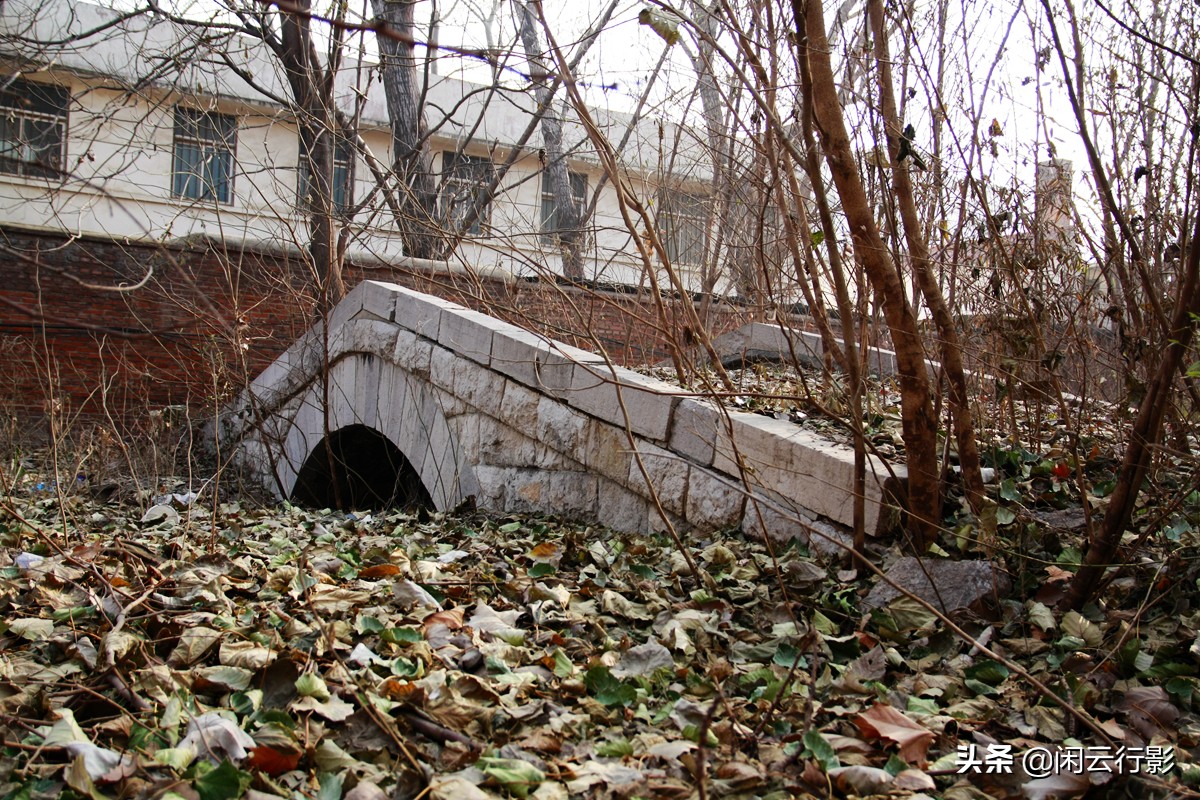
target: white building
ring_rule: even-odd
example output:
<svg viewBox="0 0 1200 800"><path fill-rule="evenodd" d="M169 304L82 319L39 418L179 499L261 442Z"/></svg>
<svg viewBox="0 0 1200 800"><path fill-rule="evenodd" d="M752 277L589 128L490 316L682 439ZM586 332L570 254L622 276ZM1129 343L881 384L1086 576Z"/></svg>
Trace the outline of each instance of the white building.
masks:
<svg viewBox="0 0 1200 800"><path fill-rule="evenodd" d="M282 68L261 43L246 36L225 37L213 47L205 39L212 31L184 26L153 15L123 16L103 7L66 0L6 0L0 10L0 225L153 244L203 235L228 243L303 244L307 239L296 125L277 98L288 96ZM551 231L553 206L543 189L540 128L521 145L535 103L527 90L475 85L432 75L425 107L441 190L440 212L446 224L454 225L454 199L476 191L479 179L517 150L516 158L482 216L450 260L479 269L502 269L518 275L559 273L559 254ZM654 213L676 266L695 283L709 227L711 173L698 134L684 127L595 111L602 131L619 150L624 179ZM572 184L579 201L593 203L585 279L637 285L645 272L608 181L582 128L568 120L564 133ZM361 155L346 149L336 165L337 199L350 235L348 256L394 262L404 256L394 220ZM381 164L390 164L391 139L382 83L374 66L363 64L344 69L338 101L345 113L359 116L361 138Z"/></svg>

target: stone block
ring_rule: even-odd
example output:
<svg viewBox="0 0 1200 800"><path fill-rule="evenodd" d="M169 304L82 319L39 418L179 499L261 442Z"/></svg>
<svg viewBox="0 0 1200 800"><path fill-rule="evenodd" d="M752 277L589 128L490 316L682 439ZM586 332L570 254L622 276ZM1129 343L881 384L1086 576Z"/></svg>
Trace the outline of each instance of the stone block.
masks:
<svg viewBox="0 0 1200 800"><path fill-rule="evenodd" d="M473 361L466 359L454 352L440 347L433 348L430 364L430 380L433 385L445 390L454 397L472 407L494 414L503 397L505 378Z"/></svg>
<svg viewBox="0 0 1200 800"><path fill-rule="evenodd" d="M794 538L804 542L812 552L827 558L839 559L853 547L853 536L849 529L817 519L796 504L776 496L767 497L765 493L754 493L747 501L743 529L751 535L770 539L777 544L784 545Z"/></svg>
<svg viewBox="0 0 1200 800"><path fill-rule="evenodd" d="M511 468L486 465L478 465L475 470L478 486L476 497L477 506L482 510L495 513L499 513L505 511L505 503L508 487L510 483Z"/></svg>
<svg viewBox="0 0 1200 800"><path fill-rule="evenodd" d="M715 452L715 444L719 429L723 426L722 413L713 403L693 398L681 398L675 408L672 419L668 442L669 449L686 457L701 465L707 466L713 463Z"/></svg>
<svg viewBox="0 0 1200 800"><path fill-rule="evenodd" d="M565 396L572 406L621 428L630 427L635 433L657 441L665 441L669 429L673 406L679 399L680 389L672 384L646 377L627 369L604 365L588 364L575 367L571 392ZM629 419L622 410L622 402Z"/></svg>
<svg viewBox="0 0 1200 800"><path fill-rule="evenodd" d="M560 396L572 388L576 364L582 363L595 364L604 362L600 356L555 342L528 331L514 329L495 332L493 337L491 368L525 385L552 396Z"/></svg>
<svg viewBox="0 0 1200 800"><path fill-rule="evenodd" d="M559 454L544 445L491 417L481 415L479 429L479 462L494 466L547 469L582 469L582 465Z"/></svg>
<svg viewBox="0 0 1200 800"><path fill-rule="evenodd" d="M778 324L758 323L749 323L717 338L712 345L723 362L728 363L743 360L778 360L790 363L793 354L803 363L820 362L824 349L819 334L791 329L784 330Z"/></svg>
<svg viewBox="0 0 1200 800"><path fill-rule="evenodd" d="M629 490L609 480L599 479L598 487L597 521L615 530L642 533L649 533L651 515L654 514L649 503L643 498Z"/></svg>
<svg viewBox="0 0 1200 800"><path fill-rule="evenodd" d="M787 440L800 429L789 421L739 412L729 412L729 422L718 427L715 443L713 467L728 475L736 477L740 475L740 467L744 466L754 475L775 465L786 469L791 460L792 448Z"/></svg>
<svg viewBox="0 0 1200 800"><path fill-rule="evenodd" d="M400 421L410 412L407 406L409 377L407 373L391 364L385 362L381 367L377 403L375 428L399 446Z"/></svg>
<svg viewBox="0 0 1200 800"><path fill-rule="evenodd" d="M515 512L533 512L571 516L588 519L596 519L598 494L598 480L595 476L585 472L538 470L509 470L505 501L505 510Z"/></svg>
<svg viewBox="0 0 1200 800"><path fill-rule="evenodd" d="M395 294L394 320L396 324L427 339L434 340L438 339L442 311L446 309L457 310L467 310L463 306L443 299L411 290L401 288Z"/></svg>
<svg viewBox="0 0 1200 800"><path fill-rule="evenodd" d="M364 290L361 315L363 315L386 322L392 322L394 318L396 298L398 293L403 292L403 288L393 283L369 280L360 284Z"/></svg>
<svg viewBox="0 0 1200 800"><path fill-rule="evenodd" d="M357 373L355 382L356 414L357 422L373 428L377 427L381 372L384 362L381 358L371 353L362 353L353 357L356 362Z"/></svg>
<svg viewBox="0 0 1200 800"><path fill-rule="evenodd" d="M490 364L493 332L499 322L491 316L468 309L444 308L441 313L437 340L439 345L486 366Z"/></svg>
<svg viewBox="0 0 1200 800"><path fill-rule="evenodd" d="M357 352L368 353L384 358L391 358L395 350L398 331L395 325L389 322L370 319L356 319L343 326L342 352Z"/></svg>
<svg viewBox="0 0 1200 800"><path fill-rule="evenodd" d="M553 450L577 462L585 462L588 442L588 418L561 402L549 397L542 397L538 404L533 429L533 437Z"/></svg>
<svg viewBox="0 0 1200 800"><path fill-rule="evenodd" d="M331 432L356 423L361 423L358 410L361 406L360 387L357 382L359 358L351 356L340 360L329 368L328 375L329 386L327 396L329 419L329 428ZM319 384L314 384L314 388L319 392Z"/></svg>
<svg viewBox="0 0 1200 800"><path fill-rule="evenodd" d="M428 378L430 373L430 364L433 347L431 342L408 330L400 329L397 334L392 360L399 367L419 377Z"/></svg>
<svg viewBox="0 0 1200 800"><path fill-rule="evenodd" d="M628 486L632 455L629 437L625 430L599 420L589 419L587 440L583 450L582 462L591 470L623 486Z"/></svg>
<svg viewBox="0 0 1200 800"><path fill-rule="evenodd" d="M734 443L751 484L781 497L793 498L798 506L843 525L851 525L853 520L853 452L845 446L828 441L787 421L734 412L731 416L732 440L726 430L719 433L713 467L733 477L738 474ZM881 462L868 456L865 493L867 530L874 533L880 521L880 506L883 496L881 484L887 473Z"/></svg>
<svg viewBox="0 0 1200 800"><path fill-rule="evenodd" d="M535 429L539 405L544 396L508 379L504 385L503 394L496 417L503 422L520 431L528 431L531 435Z"/></svg>
<svg viewBox="0 0 1200 800"><path fill-rule="evenodd" d="M687 504L685 517L688 523L702 531L714 531L738 526L742 522L745 505L745 492L740 484L699 467L689 467Z"/></svg>
<svg viewBox="0 0 1200 800"><path fill-rule="evenodd" d="M331 331L335 331L360 314L363 308L364 296L370 291L369 282L363 281L353 288L344 296L330 312L326 319Z"/></svg>
<svg viewBox="0 0 1200 800"><path fill-rule="evenodd" d="M652 497L655 492L663 508L677 515L686 516L687 500L689 493L689 468L687 462L671 452L647 443L643 443L638 446L637 458L631 453L629 457L629 472L626 483L632 491L653 503ZM642 463L639 468L638 457Z"/></svg>

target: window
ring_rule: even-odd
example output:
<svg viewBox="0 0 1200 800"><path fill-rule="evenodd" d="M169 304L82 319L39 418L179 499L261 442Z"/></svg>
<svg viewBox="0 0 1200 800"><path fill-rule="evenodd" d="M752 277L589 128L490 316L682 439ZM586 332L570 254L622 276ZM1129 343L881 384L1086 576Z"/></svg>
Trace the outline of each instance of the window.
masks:
<svg viewBox="0 0 1200 800"><path fill-rule="evenodd" d="M355 153L352 143L345 138L336 138L335 143L333 165L333 212L339 215L349 215L354 203L353 182L353 168ZM301 207L307 210L313 208L316 199L308 195L312 189L307 161L302 152L300 159L298 187Z"/></svg>
<svg viewBox="0 0 1200 800"><path fill-rule="evenodd" d="M176 107L174 131L173 195L180 198L199 200L214 200L228 205L232 201L234 155L236 143L237 121L233 116Z"/></svg>
<svg viewBox="0 0 1200 800"><path fill-rule="evenodd" d="M16 79L0 88L0 172L33 177L52 177L61 171L64 161L65 134L70 91L64 87Z"/></svg>
<svg viewBox="0 0 1200 800"><path fill-rule="evenodd" d="M557 205L553 189L550 182L550 174L548 170L542 171L541 218L542 240L548 242L553 242L560 227L556 222ZM568 171L572 200L578 212L582 214L586 206L587 198L587 175L583 173Z"/></svg>
<svg viewBox="0 0 1200 800"><path fill-rule="evenodd" d="M677 264L702 265L705 253L706 236L709 226L709 197L676 191L662 190L660 194L660 208L657 220L660 235L671 262Z"/></svg>
<svg viewBox="0 0 1200 800"><path fill-rule="evenodd" d="M441 193L441 213L445 226L453 232L475 235L480 235L489 223L491 197L489 191L494 168L490 159L460 154L445 153L443 157L443 183ZM478 207L478 214L468 227L466 223L475 207Z"/></svg>

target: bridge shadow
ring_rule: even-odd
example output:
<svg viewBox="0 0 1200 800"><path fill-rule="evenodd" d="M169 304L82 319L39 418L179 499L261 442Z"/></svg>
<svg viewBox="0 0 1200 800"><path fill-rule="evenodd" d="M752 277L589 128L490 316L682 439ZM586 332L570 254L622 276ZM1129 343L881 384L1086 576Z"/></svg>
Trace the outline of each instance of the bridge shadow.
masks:
<svg viewBox="0 0 1200 800"><path fill-rule="evenodd" d="M353 424L333 432L315 447L304 462L294 485L291 502L309 508L371 509L398 508L404 509L421 508L433 510L435 506L418 473L401 451L386 436L363 424Z"/></svg>

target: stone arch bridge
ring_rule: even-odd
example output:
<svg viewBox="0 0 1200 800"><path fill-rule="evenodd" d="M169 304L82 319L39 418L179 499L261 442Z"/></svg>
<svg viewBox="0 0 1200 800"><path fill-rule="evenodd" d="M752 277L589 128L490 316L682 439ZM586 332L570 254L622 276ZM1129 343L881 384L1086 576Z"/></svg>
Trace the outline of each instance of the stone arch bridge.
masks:
<svg viewBox="0 0 1200 800"><path fill-rule="evenodd" d="M386 502L418 502L442 511L473 501L481 510L558 513L636 532L662 529L664 516L680 529L703 533L736 526L782 538L821 532L811 541L825 549L852 524L852 453L784 420L722 409L677 387L610 364L601 356L556 342L456 304L387 283L366 281L252 382L218 419L218 434L226 449L237 446L237 460L276 495L309 504L366 507ZM868 466L866 501L868 531L884 528L895 515L884 504L886 479L903 479L903 470L872 459ZM734 345L746 350L749 344L734 337Z"/></svg>

